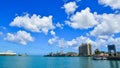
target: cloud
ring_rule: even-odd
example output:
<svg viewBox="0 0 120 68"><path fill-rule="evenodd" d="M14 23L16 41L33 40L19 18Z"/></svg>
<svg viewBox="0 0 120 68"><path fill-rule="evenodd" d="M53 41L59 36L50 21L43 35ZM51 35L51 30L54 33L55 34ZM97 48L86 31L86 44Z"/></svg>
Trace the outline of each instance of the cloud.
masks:
<svg viewBox="0 0 120 68"><path fill-rule="evenodd" d="M60 38L56 36L57 37L54 37L48 40L48 43L52 45L54 44L58 45L58 46L63 48L64 47L74 47L79 46L83 43L92 43L94 42L90 39L86 37L82 36L76 38L71 40L64 40L64 38Z"/></svg>
<svg viewBox="0 0 120 68"><path fill-rule="evenodd" d="M65 11L68 15L73 14L78 7L76 4L76 2L68 2L70 3L65 3L63 7L65 10Z"/></svg>
<svg viewBox="0 0 120 68"><path fill-rule="evenodd" d="M94 14L90 12L90 8L87 8L85 9L80 12L78 12L71 17L70 20L71 21L66 21L66 25L67 24L73 28L78 29L87 29L92 27L98 24L97 20L96 22L95 14Z"/></svg>
<svg viewBox="0 0 120 68"><path fill-rule="evenodd" d="M97 38L102 39L109 39L107 38L111 37L113 36L103 35L98 35Z"/></svg>
<svg viewBox="0 0 120 68"><path fill-rule="evenodd" d="M115 44L117 47L120 47L120 41L119 43L120 39L118 36L118 38L114 38L114 36L110 36L106 35L107 36L103 35L104 36L100 35L102 36L98 36L94 39L96 40L92 40L90 37L86 36L81 36L74 38L70 40L66 40L63 38L56 37L58 36L52 38L48 40L48 43L51 45L56 45L61 48L66 48L71 47L76 50L77 50L79 46L81 46L82 43L90 43L92 46L93 50L97 49L95 48L103 47L107 47L107 45Z"/></svg>
<svg viewBox="0 0 120 68"><path fill-rule="evenodd" d="M99 0L99 3L105 5L105 6L109 6L113 8L111 9L120 9L120 0Z"/></svg>
<svg viewBox="0 0 120 68"><path fill-rule="evenodd" d="M77 44L77 43L76 39L73 39L70 41L65 42L70 46L72 46L76 44Z"/></svg>
<svg viewBox="0 0 120 68"><path fill-rule="evenodd" d="M120 26L119 28L120 22L120 14L104 14L102 15L98 15L97 17L99 20L100 24L99 24L95 27L93 31L92 31L89 33L93 36L104 35L111 35L116 33L120 33Z"/></svg>
<svg viewBox="0 0 120 68"><path fill-rule="evenodd" d="M56 33L52 30L51 32L50 30L51 35L55 36Z"/></svg>
<svg viewBox="0 0 120 68"><path fill-rule="evenodd" d="M112 37L108 39L109 44L114 44L120 47L120 38L114 38Z"/></svg>
<svg viewBox="0 0 120 68"><path fill-rule="evenodd" d="M95 44L96 48L103 47L107 47L107 45L110 45L115 44L117 46L115 47L120 47L120 41L119 43L120 39L120 38L116 38L110 37L106 39L100 39L100 38L94 41L94 46Z"/></svg>
<svg viewBox="0 0 120 68"><path fill-rule="evenodd" d="M101 14L97 14L96 12L92 13L90 12L90 8L87 8L79 12L76 12L76 14L73 14L68 21L65 21L66 24L75 29L87 29L92 28L94 29L90 30L91 31L85 34L88 36L82 36L74 38L71 40L66 40L58 38L60 39L58 40L62 40L62 44L58 46L64 46L62 47L68 46L72 47L75 46L77 47L83 43L90 43L92 44L94 48L105 47L110 44L114 44L118 46L120 45L120 42L119 44L120 38L118 37L116 38L115 39L114 34L120 33L120 27L119 29L120 22L119 24L120 20L120 15L119 13L115 14L105 14L107 13ZM92 37L96 38L94 40L88 37Z"/></svg>
<svg viewBox="0 0 120 68"><path fill-rule="evenodd" d="M90 34L89 36L89 33L87 33L89 37L91 35L91 36L95 36L98 37L96 36L112 35L116 33L120 33L120 27L119 29L120 22L119 24L120 18L120 14L105 14L107 13L101 14L97 14L96 12L92 13L90 12L90 8L86 8L86 9L80 11L82 12L75 12L77 13L73 15L69 18L71 19L67 21L65 21L66 24L75 29L85 29L94 28L94 29L90 31Z"/></svg>
<svg viewBox="0 0 120 68"><path fill-rule="evenodd" d="M64 24L60 24L59 21L56 25L56 27L60 27L59 28L63 29Z"/></svg>
<svg viewBox="0 0 120 68"><path fill-rule="evenodd" d="M24 31L19 31L15 34L7 33L7 37L5 38L4 39L4 40L16 43L24 45L27 45L27 42L33 42L34 40L34 38L30 35L31 34Z"/></svg>
<svg viewBox="0 0 120 68"><path fill-rule="evenodd" d="M27 30L34 32L42 32L46 34L47 34L49 30L54 29L53 23L52 20L52 16L47 16L49 17L44 16L42 17L39 15L34 14L31 16L28 14L27 14L23 16L18 16L15 18L14 19L10 24L10 26L14 26L21 27Z"/></svg>
<svg viewBox="0 0 120 68"><path fill-rule="evenodd" d="M8 29L6 27L2 26L0 26L0 29L4 30Z"/></svg>
<svg viewBox="0 0 120 68"><path fill-rule="evenodd" d="M48 43L52 45L56 43L58 39L58 37L54 36L54 37L48 40Z"/></svg>
<svg viewBox="0 0 120 68"><path fill-rule="evenodd" d="M4 32L0 32L0 35L4 34L2 33Z"/></svg>

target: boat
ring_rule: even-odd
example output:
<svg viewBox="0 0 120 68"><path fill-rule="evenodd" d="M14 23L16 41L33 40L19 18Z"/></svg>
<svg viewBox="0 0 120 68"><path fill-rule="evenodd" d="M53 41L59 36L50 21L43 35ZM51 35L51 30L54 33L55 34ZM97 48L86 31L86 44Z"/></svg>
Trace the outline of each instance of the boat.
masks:
<svg viewBox="0 0 120 68"><path fill-rule="evenodd" d="M18 54L18 56L28 56L26 53L24 54Z"/></svg>

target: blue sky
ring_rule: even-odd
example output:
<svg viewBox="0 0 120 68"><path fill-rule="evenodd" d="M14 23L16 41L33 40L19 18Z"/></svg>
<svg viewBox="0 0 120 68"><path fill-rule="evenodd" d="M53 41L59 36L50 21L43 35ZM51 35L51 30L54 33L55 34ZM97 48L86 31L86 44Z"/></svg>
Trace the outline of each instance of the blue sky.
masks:
<svg viewBox="0 0 120 68"><path fill-rule="evenodd" d="M78 46L79 46L83 43L91 43L93 47L93 50L97 48L101 50L107 51L107 45L111 44L115 44L117 49L117 51L119 51L120 45L120 17L120 7L119 0L51 0L53 1L47 0L9 0L4 0L0 2L0 10L1 8L0 15L0 52L5 52L3 51L11 50L17 53L26 53L30 54L41 55L46 54L52 52L58 52L62 50L65 52L69 52L71 51L78 52Z"/></svg>

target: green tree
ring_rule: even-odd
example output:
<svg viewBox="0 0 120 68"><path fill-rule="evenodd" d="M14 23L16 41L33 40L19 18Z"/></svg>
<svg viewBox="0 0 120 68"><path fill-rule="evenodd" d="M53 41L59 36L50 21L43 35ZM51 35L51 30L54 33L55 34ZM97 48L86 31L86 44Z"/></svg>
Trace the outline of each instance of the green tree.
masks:
<svg viewBox="0 0 120 68"><path fill-rule="evenodd" d="M100 53L99 49L96 49L95 52L95 54L100 54Z"/></svg>

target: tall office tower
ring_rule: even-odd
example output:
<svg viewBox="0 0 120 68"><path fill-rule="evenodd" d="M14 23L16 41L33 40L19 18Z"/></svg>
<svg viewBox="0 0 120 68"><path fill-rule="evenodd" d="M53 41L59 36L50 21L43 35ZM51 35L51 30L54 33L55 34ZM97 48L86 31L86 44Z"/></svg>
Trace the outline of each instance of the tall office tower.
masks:
<svg viewBox="0 0 120 68"><path fill-rule="evenodd" d="M79 55L82 56L91 56L92 54L92 45L90 44L84 43L83 42L81 46L79 46Z"/></svg>

